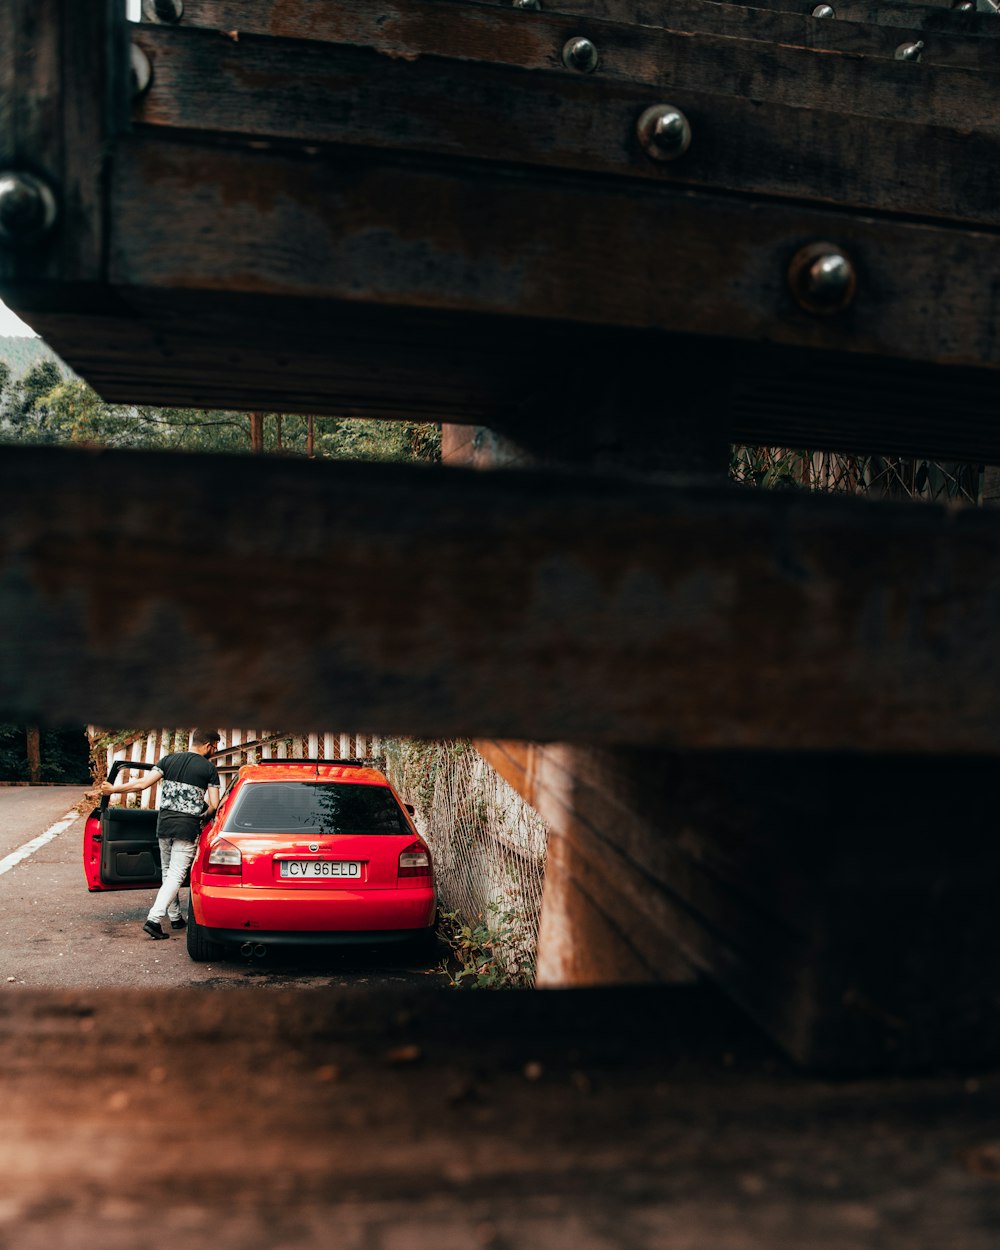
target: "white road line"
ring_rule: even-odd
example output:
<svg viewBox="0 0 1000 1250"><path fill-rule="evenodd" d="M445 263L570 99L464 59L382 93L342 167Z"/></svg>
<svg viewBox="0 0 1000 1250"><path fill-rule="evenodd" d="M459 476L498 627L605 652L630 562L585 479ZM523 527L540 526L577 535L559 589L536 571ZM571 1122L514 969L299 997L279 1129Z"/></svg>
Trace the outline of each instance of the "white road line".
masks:
<svg viewBox="0 0 1000 1250"><path fill-rule="evenodd" d="M68 813L59 821L53 825L49 829L23 845L0 860L0 877L4 874L52 840L67 828L77 819L79 814L75 810Z"/></svg>

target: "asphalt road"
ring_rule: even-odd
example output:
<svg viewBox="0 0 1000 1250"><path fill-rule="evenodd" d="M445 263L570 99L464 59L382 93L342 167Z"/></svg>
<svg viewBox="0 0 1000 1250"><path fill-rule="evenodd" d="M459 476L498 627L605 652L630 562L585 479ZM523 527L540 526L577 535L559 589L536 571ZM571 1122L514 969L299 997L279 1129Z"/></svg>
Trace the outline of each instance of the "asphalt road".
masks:
<svg viewBox="0 0 1000 1250"><path fill-rule="evenodd" d="M65 988L209 986L215 988L321 987L379 985L448 986L445 977L433 971L435 960L418 961L399 951L275 951L262 960L246 961L238 955L201 965L189 960L182 931L167 942L151 940L140 930L153 897L153 891L89 893L81 866L84 817L75 810L85 800L83 787L0 787L0 993L20 986ZM32 848L28 845L55 829L49 841ZM182 891L182 908L187 911L187 889Z"/></svg>

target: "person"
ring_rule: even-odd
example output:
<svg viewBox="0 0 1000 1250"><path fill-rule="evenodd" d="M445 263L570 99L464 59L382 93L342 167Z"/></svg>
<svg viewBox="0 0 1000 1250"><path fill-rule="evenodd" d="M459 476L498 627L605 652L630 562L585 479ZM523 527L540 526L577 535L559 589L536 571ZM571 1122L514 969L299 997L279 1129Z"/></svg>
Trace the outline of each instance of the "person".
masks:
<svg viewBox="0 0 1000 1250"><path fill-rule="evenodd" d="M196 729L193 734L191 750L167 754L145 775L133 781L115 784L104 782L100 788L103 795L143 791L163 779L156 832L160 848L162 883L142 929L152 939L159 940L169 938L163 927L164 919L169 919L171 929L180 930L186 927L179 904L179 890L196 852L202 827L218 807L220 796L220 780L216 765L207 758L216 748L221 736L216 730Z"/></svg>

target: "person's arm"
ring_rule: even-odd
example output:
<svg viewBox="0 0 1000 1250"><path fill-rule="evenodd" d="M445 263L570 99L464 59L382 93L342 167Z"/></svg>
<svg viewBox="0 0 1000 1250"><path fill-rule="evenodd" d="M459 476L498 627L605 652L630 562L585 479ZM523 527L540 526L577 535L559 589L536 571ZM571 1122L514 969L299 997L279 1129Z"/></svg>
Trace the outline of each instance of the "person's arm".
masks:
<svg viewBox="0 0 1000 1250"><path fill-rule="evenodd" d="M121 794L133 792L139 792L149 788L157 783L164 776L159 770L153 769L147 775L128 782L113 784L106 781L101 784L99 792L103 795Z"/></svg>
<svg viewBox="0 0 1000 1250"><path fill-rule="evenodd" d="M210 819L215 813L219 805L220 799L220 787L217 785L210 785L205 792L206 802L208 806L206 811L203 816L203 819Z"/></svg>

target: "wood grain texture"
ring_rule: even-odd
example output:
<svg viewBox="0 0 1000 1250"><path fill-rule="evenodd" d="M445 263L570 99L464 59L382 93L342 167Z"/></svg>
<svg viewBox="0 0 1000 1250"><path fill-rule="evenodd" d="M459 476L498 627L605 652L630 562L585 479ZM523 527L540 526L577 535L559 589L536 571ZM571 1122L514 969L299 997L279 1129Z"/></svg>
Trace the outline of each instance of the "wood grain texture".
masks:
<svg viewBox="0 0 1000 1250"><path fill-rule="evenodd" d="M478 158L484 161L710 188L998 225L1000 213L990 172L998 143L987 113L970 128L969 96L992 89L980 75L972 85L952 73L908 64L838 56L750 41L677 34L674 49L643 48L635 74L603 72L587 78L550 65L549 50L536 53L533 74L512 69L519 49L484 36L483 57L498 46L505 50L506 66L455 58L463 44L434 56L368 47L346 49L256 38L224 39L217 32L153 27L136 36L155 66L153 87L143 98L136 118L154 127L220 133L245 140L329 144L420 154ZM685 110L695 137L690 151L678 162L654 162L642 151L634 129L644 109L666 100Z"/></svg>
<svg viewBox="0 0 1000 1250"><path fill-rule="evenodd" d="M366 309L356 304L218 292L131 288L115 302L107 291L91 291L70 308L65 290L23 285L5 289L6 298L108 400L195 408L206 407L469 422L489 425L524 443L526 436L550 446L568 430L574 447L585 427L600 436L594 397L608 381L620 384L639 363L671 381L654 411L660 419L659 441L684 437L678 413L692 410L688 390L704 398L704 377L730 378L729 398L709 411L702 405L695 437L973 462L1000 462L1000 435L995 418L1000 388L994 372L831 352L768 349L762 344L649 333L621 336L599 330L428 310ZM699 379L690 375L691 362L705 362L709 372ZM445 365L428 369L446 353Z"/></svg>
<svg viewBox="0 0 1000 1250"><path fill-rule="evenodd" d="M46 278L67 284L100 280L105 262L103 181L111 136L127 121L128 45L122 6L113 0L99 0L83 5L67 0L9 0L0 10L0 169L34 174L49 184L58 204L59 215L54 229L44 238L28 243L0 245L0 281Z"/></svg>
<svg viewBox="0 0 1000 1250"><path fill-rule="evenodd" d="M198 406L474 420L511 430L560 406L569 361L620 359L619 329L637 337L627 351L677 361L697 335L710 339L735 382L731 403L715 408L715 437L987 460L1000 458L993 383L972 371L998 366L992 233L894 220L896 213L951 214L994 223L992 139L962 126L914 126L907 120L958 78L906 77L915 67L880 61L869 92L855 91L846 116L791 103L825 65L831 101L851 94L850 56L712 35L703 56L690 33L660 31L651 45L643 29L609 23L625 57L618 78L584 79L543 62L548 18L472 4L468 23L445 21L456 5L391 6L385 46L420 35L439 52L411 62L361 47L203 29L142 27L137 34L154 57L154 84L133 134L115 141L106 217L110 232L86 267L51 250L8 258L3 294L107 398ZM637 110L660 90L627 77L653 73L665 47L690 81L719 86L690 94L700 139L676 171L658 169L639 152L633 133ZM816 318L798 308L786 287L787 264L799 246L820 237L847 249L859 269L859 299L843 316ZM374 38L378 6L249 8L270 22L334 20L340 39ZM536 70L485 63L487 34L514 20L517 39L505 55L535 50ZM97 183L109 147L79 131L71 159ZM52 82L60 56L71 82L80 57L50 39L37 45ZM835 205L877 206L880 215L844 215ZM808 353L788 360L763 351L765 343ZM756 63L760 103L743 98L755 83L742 72ZM25 107L13 78L8 109Z"/></svg>
<svg viewBox="0 0 1000 1250"><path fill-rule="evenodd" d="M614 783L599 790L599 803L594 804L594 784L607 781L594 766L600 758L613 759L618 775L630 771L629 752L604 755L561 745L540 746L529 743L479 740L474 745L483 758L536 810L548 826L545 882L536 967L538 986L552 988L683 983L695 980L695 966L706 972L703 959L693 965L677 944L677 926L662 902L667 886L649 873L649 864L631 854L625 826L635 822L635 815L614 800ZM598 831L588 848L584 832Z"/></svg>
<svg viewBox="0 0 1000 1250"><path fill-rule="evenodd" d="M843 0L834 7L840 21L878 25L883 24L965 38L997 39L1000 35L990 13L957 12L948 4L920 4L907 1L881 3L877 0ZM550 0L544 9L568 15L602 18L639 26L666 27L671 25L675 8L673 0ZM733 0L734 7L743 7L752 12L776 12L807 21L814 5L802 4L797 0L754 0L750 3ZM508 0L476 0L477 4L506 8ZM469 0L444 0L462 12L468 7ZM202 0L193 0L200 9ZM208 5L217 0L203 0Z"/></svg>
<svg viewBox="0 0 1000 1250"><path fill-rule="evenodd" d="M347 301L362 306L490 314L566 324L660 329L967 366L1000 366L1000 342L994 317L993 238L988 234L846 215L816 208L769 205L664 186L603 187L581 180L514 177L494 169L422 168L341 155L335 162L274 151L238 151L179 142L136 139L122 146L112 191L114 241L110 277L114 287L251 293L276 298ZM787 287L787 265L800 246L815 239L831 239L855 259L860 293L846 313L816 318L798 307ZM184 220L184 252L162 246Z"/></svg>
<svg viewBox="0 0 1000 1250"><path fill-rule="evenodd" d="M1000 515L933 508L585 477L290 462L283 460L9 449L0 463L0 616L3 626L0 703L12 721L44 719L114 724L268 722L303 728L333 720L366 731L684 746L995 754L1000 748L996 668ZM248 500L258 508L255 527L246 526Z"/></svg>
<svg viewBox="0 0 1000 1250"><path fill-rule="evenodd" d="M987 1073L970 1083L951 1073L900 1082L831 1083L799 1077L706 990L391 994L368 989L325 994L284 991L45 993L7 989L0 1019L0 1083L5 1109L0 1234L23 1250L68 1250L84 1245L131 1250L154 1224L167 1242L229 1250L323 1250L333 1244L353 1250L507 1250L687 1250L691 1246L747 1250L939 1249L992 1250L1000 1217L995 1148L1000 1131L1000 1081ZM212 1072L215 1089L240 1083L253 1097L213 1097L188 1071ZM184 1062L177 1064L178 1039L164 1022L183 1021Z"/></svg>
<svg viewBox="0 0 1000 1250"><path fill-rule="evenodd" d="M956 14L943 7L891 5L892 18L852 3L837 6L838 20L813 19L810 6L790 2L783 7L676 0L655 7L632 2L547 4L537 12L512 11L511 4L456 3L452 0L361 0L347 7L332 0L316 0L308 5L292 5L280 0L187 0L182 27L245 37L257 36L374 47L389 55L450 55L533 68L559 68L558 50L569 33L612 34L600 45L625 40L630 46L656 48L659 31L754 40L794 48L849 52L892 60L899 45L927 34L926 22L944 27L925 47L923 65L942 64L995 71L998 67L996 30L986 15ZM579 31L573 24L578 17L585 20Z"/></svg>
<svg viewBox="0 0 1000 1250"><path fill-rule="evenodd" d="M932 1063L995 1063L1000 1057L1000 981L993 956L1000 934L991 888L998 869L990 795L993 760L865 759L857 756L671 754L493 742L476 746L551 826L552 850L539 938L538 983L550 986L671 981L678 953L727 991L783 1048L806 1066L832 1071L917 1067Z"/></svg>

